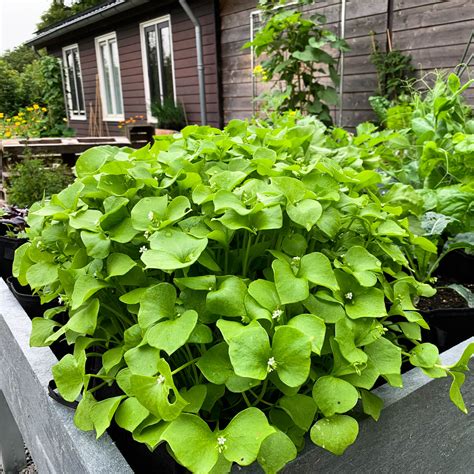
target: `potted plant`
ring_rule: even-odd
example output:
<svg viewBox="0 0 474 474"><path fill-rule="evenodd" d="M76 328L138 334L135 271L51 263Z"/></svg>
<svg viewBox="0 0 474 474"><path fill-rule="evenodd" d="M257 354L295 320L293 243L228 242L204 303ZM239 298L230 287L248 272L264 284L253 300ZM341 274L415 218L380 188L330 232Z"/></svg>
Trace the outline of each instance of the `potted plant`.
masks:
<svg viewBox="0 0 474 474"><path fill-rule="evenodd" d="M399 208L382 203L377 191L382 176L354 161L351 146L335 154L330 148L333 138L314 118L274 117L273 123L232 121L224 131L195 126L143 152L109 147L90 148L76 162L77 181L30 212L29 242L16 251L15 276L49 301L60 297L70 317L64 324L53 317L33 319L32 341L42 347L64 338L75 348L51 369L61 397L73 403L82 393L75 415L76 427L102 435L113 422L152 450L165 444L176 462L193 472L228 472L234 463L245 467L257 460L269 473L277 471L298 455L308 434L313 444L340 455L357 439L359 424L352 411L360 400L362 411L377 420L383 403L371 390L380 379L400 388L402 363L411 364L433 378L452 377L451 398L459 409L467 411L459 391L474 345L467 347L459 362L441 363L437 347L421 341L421 329L427 325L413 303L420 297L433 295L434 288L411 275L406 249L421 250L433 245L426 237L414 234L406 219L399 219ZM98 371L88 369L90 358L98 362ZM124 152L128 154L127 166L121 166Z"/></svg>
<svg viewBox="0 0 474 474"><path fill-rule="evenodd" d="M0 208L0 276L6 280L12 273L12 267L15 250L26 241L26 232L25 234L27 209L19 208L15 206L8 206L4 208Z"/></svg>
<svg viewBox="0 0 474 474"><path fill-rule="evenodd" d="M151 111L152 115L156 120L156 124L155 135L163 135L172 134L180 130L186 126L186 119L183 107L170 98L166 98L161 102L156 102L151 105Z"/></svg>

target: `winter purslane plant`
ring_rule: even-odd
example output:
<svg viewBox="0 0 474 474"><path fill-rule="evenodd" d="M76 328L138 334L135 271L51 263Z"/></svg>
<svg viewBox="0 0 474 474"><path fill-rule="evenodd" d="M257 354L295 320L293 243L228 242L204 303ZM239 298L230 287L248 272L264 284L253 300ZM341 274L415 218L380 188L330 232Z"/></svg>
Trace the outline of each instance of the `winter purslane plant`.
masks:
<svg viewBox="0 0 474 474"><path fill-rule="evenodd" d="M78 428L103 434L114 418L117 424L152 449L165 442L175 459L194 473L228 472L233 462L245 466L257 460L266 472L276 472L297 455L308 432L312 442L339 455L358 437L358 423L351 413L358 410L378 419L383 402L370 391L380 376L397 388L402 385L401 364L405 359L431 377L452 376L451 398L462 411L466 410L459 391L473 346L469 347L460 361L449 367L440 364L437 347L421 342L420 329L428 326L411 302L416 296L433 294L432 288L409 275L406 246L436 251L427 239L411 234L407 220L398 218L402 208L382 203L376 192L381 177L342 147L336 150L322 123L285 117L271 125L233 121L222 131L208 127L191 126L139 150L98 147L85 152L76 163L77 181L49 201L33 206L28 219L30 241L17 251L14 271L21 283L30 285L48 302L60 297L62 305L33 320L32 345L45 346L63 338L74 348L52 370L60 394L70 402L82 395L74 418ZM55 314L67 308L70 319L64 325L55 320ZM115 393L105 399L104 386Z"/></svg>

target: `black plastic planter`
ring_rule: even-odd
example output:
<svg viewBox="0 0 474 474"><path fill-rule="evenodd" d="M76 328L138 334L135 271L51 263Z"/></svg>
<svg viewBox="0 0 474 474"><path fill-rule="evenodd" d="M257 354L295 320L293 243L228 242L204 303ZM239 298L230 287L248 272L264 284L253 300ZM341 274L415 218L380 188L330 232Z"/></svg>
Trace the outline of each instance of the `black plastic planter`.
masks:
<svg viewBox="0 0 474 474"><path fill-rule="evenodd" d="M0 238L0 276L5 279L12 275L12 268L14 257L15 250L19 247L26 242L26 239L13 238L2 235Z"/></svg>
<svg viewBox="0 0 474 474"><path fill-rule="evenodd" d="M441 261L436 273L438 276L453 279L461 283L474 283L474 255L470 255L461 250L456 250L447 254Z"/></svg>
<svg viewBox="0 0 474 474"><path fill-rule="evenodd" d="M27 314L30 318L37 317L41 317L46 309L52 305L42 307L40 297L32 294L29 287L25 287L19 284L18 280L12 276L8 276L6 280L8 287Z"/></svg>
<svg viewBox="0 0 474 474"><path fill-rule="evenodd" d="M431 342L437 346L442 351L454 346L469 337L474 336L474 308L452 308L448 309L439 309L422 312L424 318L430 326L431 331L424 331L423 340Z"/></svg>

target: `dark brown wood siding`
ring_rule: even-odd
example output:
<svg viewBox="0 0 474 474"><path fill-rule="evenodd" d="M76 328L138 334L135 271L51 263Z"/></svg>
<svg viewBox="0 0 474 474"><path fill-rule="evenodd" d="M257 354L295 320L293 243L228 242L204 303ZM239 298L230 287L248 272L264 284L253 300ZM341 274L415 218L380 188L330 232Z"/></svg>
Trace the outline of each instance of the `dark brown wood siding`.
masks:
<svg viewBox="0 0 474 474"><path fill-rule="evenodd" d="M145 88L143 73L140 33L140 23L169 14L171 23L177 100L184 106L189 123L200 123L200 112L197 67L195 33L193 25L179 5L174 5L164 8L157 2L150 3L125 15L95 24L86 30L79 30L47 47L50 53L61 57L63 47L77 43L79 47L87 116L87 120L70 121L70 126L76 130L77 135L84 136L89 134L90 124L90 109L94 106L96 99L96 78L98 73L95 46L95 38L108 33L115 32L118 46L125 119L139 114L146 117ZM188 2L201 24L204 56L208 124L218 127L221 125L217 53L216 6L214 0L197 0ZM117 122L104 122L107 126L109 135L122 134Z"/></svg>
<svg viewBox="0 0 474 474"><path fill-rule="evenodd" d="M380 45L385 48L387 25L392 27L393 47L410 54L420 76L435 69L452 68L460 61L465 46L474 27L474 0L375 0L349 0L346 4L346 37L351 49L345 56L344 65L343 126L353 127L361 121L375 118L367 99L376 92L377 80L374 67L370 61L371 41L369 33L373 31ZM246 118L252 114L252 76L250 50L241 50L242 46L250 39L250 13L256 10L257 0L220 0L222 67L223 113L225 123L234 118ZM340 34L341 0L322 0L305 9L325 14L329 28ZM474 94L472 87L466 96L472 98ZM263 85L258 84L257 93L261 92ZM392 2L392 12L389 6Z"/></svg>

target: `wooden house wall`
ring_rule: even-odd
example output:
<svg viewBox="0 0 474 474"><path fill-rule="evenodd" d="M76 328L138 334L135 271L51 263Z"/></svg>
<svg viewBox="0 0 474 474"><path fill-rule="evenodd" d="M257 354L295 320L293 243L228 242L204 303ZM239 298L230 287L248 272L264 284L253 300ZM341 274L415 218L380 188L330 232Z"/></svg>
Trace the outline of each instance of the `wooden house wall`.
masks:
<svg viewBox="0 0 474 474"><path fill-rule="evenodd" d="M95 46L95 37L115 31L118 46L125 119L137 115L146 115L146 108L139 23L170 14L171 24L177 101L183 104L189 123L200 123L200 112L195 39L195 31L193 25L179 5L164 9L152 1L151 4L128 13L126 17L107 20L82 31L74 32L69 39L65 37L47 48L49 52L61 57L63 47L77 42L79 48L86 108L87 120L70 120L70 126L75 129L79 136L89 135L90 108L96 103L96 78L98 73ZM198 0L190 3L194 12L201 22L205 72L207 114L209 125L221 126L221 119L219 97L219 83L217 53L218 49L218 32L216 28L216 5L214 0ZM107 126L109 135L121 134L116 122L107 121Z"/></svg>
<svg viewBox="0 0 474 474"><path fill-rule="evenodd" d="M387 27L392 31L393 47L412 55L413 62L420 76L435 69L452 68L460 61L465 46L474 27L474 0L349 0L346 4L346 37L351 49L345 56L344 65L343 126L353 127L362 121L374 118L368 99L377 90L377 77L369 56L372 49L370 33L372 30L381 47L385 48ZM221 29L222 97L224 122L237 118L249 117L252 113L252 76L250 50L242 50L242 46L250 39L250 13L256 9L257 0L220 0ZM329 28L340 34L341 1L321 0L305 10L326 14ZM467 92L468 98L474 99L474 93L472 88ZM474 52L473 44L470 54Z"/></svg>

